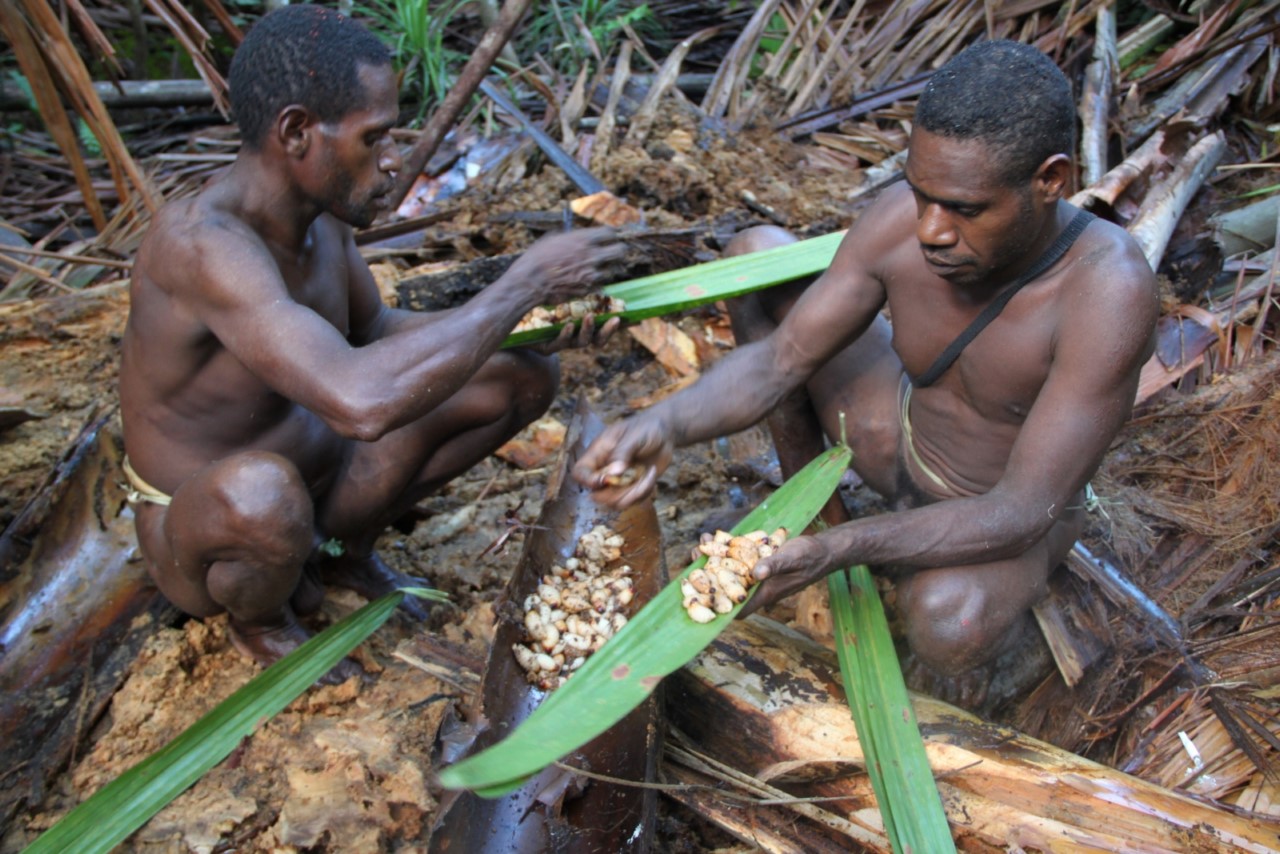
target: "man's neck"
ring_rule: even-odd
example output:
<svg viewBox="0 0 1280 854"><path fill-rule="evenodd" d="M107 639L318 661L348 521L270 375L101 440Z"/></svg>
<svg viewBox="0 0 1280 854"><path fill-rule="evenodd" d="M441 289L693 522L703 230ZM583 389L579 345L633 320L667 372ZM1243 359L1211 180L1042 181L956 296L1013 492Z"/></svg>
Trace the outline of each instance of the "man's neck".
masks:
<svg viewBox="0 0 1280 854"><path fill-rule="evenodd" d="M1049 249L1068 224L1071 216L1071 211L1065 203L1059 200L1051 211L1047 213L1040 222L1034 238L1020 257L1000 270L993 271L991 278L995 292L1000 290L1017 279L1034 266Z"/></svg>
<svg viewBox="0 0 1280 854"><path fill-rule="evenodd" d="M221 183L220 190L238 215L265 241L289 253L300 253L305 247L308 230L322 211L318 205L306 198L292 182L284 164L271 162L271 158L258 153L242 151Z"/></svg>
<svg viewBox="0 0 1280 854"><path fill-rule="evenodd" d="M1027 247L1017 258L1002 266L992 270L980 281L964 284L952 285L974 303L984 303L989 301L1033 267L1049 249L1068 224L1074 210L1059 200L1051 213L1046 213L1036 228L1034 237L1028 242Z"/></svg>

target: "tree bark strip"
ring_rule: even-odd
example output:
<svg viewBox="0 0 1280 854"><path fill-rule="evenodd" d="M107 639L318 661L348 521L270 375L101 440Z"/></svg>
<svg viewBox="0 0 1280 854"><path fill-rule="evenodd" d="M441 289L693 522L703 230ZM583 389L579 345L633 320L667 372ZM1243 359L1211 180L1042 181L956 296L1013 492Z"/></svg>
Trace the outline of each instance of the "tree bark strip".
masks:
<svg viewBox="0 0 1280 854"><path fill-rule="evenodd" d="M985 722L935 700L919 696L913 700L930 760L960 851L1004 851L1009 844L1047 852L1110 851L1143 852L1218 851L1268 852L1280 847L1280 825L1252 821L1084 759L1006 728ZM698 658L676 674L668 686L670 720L713 757L766 781L811 768L862 765L863 753L840 688L835 656L802 636L768 620L753 617L731 626ZM806 793L869 798L866 778L847 775L820 780Z"/></svg>

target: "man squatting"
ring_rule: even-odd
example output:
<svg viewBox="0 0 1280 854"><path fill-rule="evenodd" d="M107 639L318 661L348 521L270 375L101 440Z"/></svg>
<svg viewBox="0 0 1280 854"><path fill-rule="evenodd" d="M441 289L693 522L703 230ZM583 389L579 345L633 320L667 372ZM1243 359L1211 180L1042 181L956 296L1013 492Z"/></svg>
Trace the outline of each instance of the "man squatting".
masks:
<svg viewBox="0 0 1280 854"><path fill-rule="evenodd" d="M326 581L374 598L412 580L389 569L372 550L378 534L417 501L472 466L549 408L558 387L558 361L549 354L570 343L571 328L543 352L498 349L520 318L536 305L560 303L592 290L623 249L606 230L586 230L537 241L504 275L460 308L430 314L386 308L350 229L368 225L385 206L401 159L389 132L398 120L397 82L387 50L371 33L332 10L303 5L285 7L262 18L235 53L230 72L230 94L243 145L232 167L194 197L166 204L138 250L119 378L124 434L141 553L159 590L179 608L200 618L226 611L234 646L265 665L295 648L309 636L294 617L318 610ZM325 678L338 682L361 671L346 659ZM317 548L332 537L344 543L345 554L330 559ZM576 344L597 338L590 322L582 323ZM404 606L419 618L423 608L410 598Z"/></svg>
<svg viewBox="0 0 1280 854"><path fill-rule="evenodd" d="M1081 212L1063 199L1071 180L1075 109L1069 83L1055 65L1035 48L1001 40L973 45L935 73L918 102L903 181L888 188L849 230L829 268L811 284L770 289L733 307L734 330L741 345L693 387L607 429L582 457L574 473L603 503L625 507L650 492L675 448L739 431L770 415L780 459L803 462L840 435L843 412L857 475L889 501L893 510L792 540L754 569L762 584L747 607L764 607L846 565L868 564L894 578L908 647L935 677L932 689L971 707L984 701L991 672L1027 654L1030 607L1046 594L1048 577L1083 530L1085 489L1110 443L1131 412L1141 366L1151 353L1158 307L1154 273L1125 230ZM739 234L727 250L735 255L794 241L781 229L766 226ZM647 471L630 487L607 487L604 479L635 464ZM775 427L795 407L808 407L810 431L799 430ZM984 313L999 312L975 338L960 337Z"/></svg>

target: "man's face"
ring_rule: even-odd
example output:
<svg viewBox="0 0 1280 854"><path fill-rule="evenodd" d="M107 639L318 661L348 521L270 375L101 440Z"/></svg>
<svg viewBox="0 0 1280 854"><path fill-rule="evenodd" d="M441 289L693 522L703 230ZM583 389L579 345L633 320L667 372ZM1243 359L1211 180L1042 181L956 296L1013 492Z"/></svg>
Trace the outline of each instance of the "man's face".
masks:
<svg viewBox="0 0 1280 854"><path fill-rule="evenodd" d="M361 65L358 74L364 90L363 106L351 111L340 119L319 124L319 150L315 168L321 190L318 197L327 212L356 227L367 227L391 202L389 195L396 173L401 167L400 153L389 133L398 118L398 96L395 76L390 66Z"/></svg>
<svg viewBox="0 0 1280 854"><path fill-rule="evenodd" d="M905 173L917 204L917 235L927 267L936 275L958 286L979 285L1024 260L1041 231L1045 207L1035 205L1031 180L1022 186L1011 186L1002 180L994 149L982 141L947 138L918 128L913 129Z"/></svg>

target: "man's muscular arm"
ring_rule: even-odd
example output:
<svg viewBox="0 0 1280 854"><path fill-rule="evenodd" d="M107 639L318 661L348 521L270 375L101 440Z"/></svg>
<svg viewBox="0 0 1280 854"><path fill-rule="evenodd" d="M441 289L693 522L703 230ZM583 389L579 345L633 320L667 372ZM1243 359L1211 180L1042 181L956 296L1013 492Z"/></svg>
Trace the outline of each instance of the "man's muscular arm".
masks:
<svg viewBox="0 0 1280 854"><path fill-rule="evenodd" d="M854 521L812 537L798 538L757 566L758 578L776 577L760 604L769 602L843 567L863 563L919 568L976 564L1018 556L1040 541L1097 469L1109 445L1131 412L1141 367L1151 354L1158 309L1154 278L1144 258L1127 236L1111 233L1107 264L1081 265L1080 280L1069 289L1049 374L1021 429L1002 478L988 493Z"/></svg>
<svg viewBox="0 0 1280 854"><path fill-rule="evenodd" d="M194 271L194 286L184 289L183 298L230 352L277 392L317 414L341 435L370 441L421 416L452 396L496 350L520 317L537 304L571 298L600 283L600 268L621 252L606 230L581 231L534 245L499 279L466 304L452 311L415 317L383 307L364 261L348 247L351 341L328 320L292 298L270 253L254 233L238 221L229 217L211 227L201 227L173 260L172 270Z"/></svg>
<svg viewBox="0 0 1280 854"><path fill-rule="evenodd" d="M690 388L629 419L613 424L587 449L574 469L577 480L596 490L596 501L625 508L647 494L670 461L673 447L685 446L742 430L759 421L822 366L869 327L885 299L884 288L872 270L887 238L874 205L845 236L830 267L804 294L771 336L734 350ZM604 479L634 466L646 468L644 474L632 486L604 488Z"/></svg>

